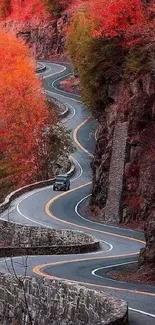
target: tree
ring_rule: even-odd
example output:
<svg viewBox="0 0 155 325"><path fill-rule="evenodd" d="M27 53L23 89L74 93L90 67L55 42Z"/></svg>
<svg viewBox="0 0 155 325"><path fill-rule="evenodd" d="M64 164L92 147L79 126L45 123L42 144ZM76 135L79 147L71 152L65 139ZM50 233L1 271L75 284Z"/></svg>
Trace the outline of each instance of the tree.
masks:
<svg viewBox="0 0 155 325"><path fill-rule="evenodd" d="M110 0L108 1L104 0L100 0L96 2L90 0L88 7L88 14L91 15L91 18L94 22L94 30L93 32L95 36L105 36L109 37L119 36L119 37L131 31L137 32L141 26L143 26L146 20L146 13L144 9L144 5L141 0L131 0L129 4L129 2L124 0Z"/></svg>
<svg viewBox="0 0 155 325"><path fill-rule="evenodd" d="M154 41L153 35L155 24L155 8L152 1L148 4L140 0L131 0L130 3L124 0L101 0L95 1L85 1L81 10L75 16L69 29L68 36L68 46L69 54L74 66L79 72L83 97L85 102L90 108L94 115L100 116L103 111L109 104L113 103L110 93L112 88L114 89L116 84L122 80L126 81L145 71L145 72L154 69L151 61L152 53L150 44Z"/></svg>
<svg viewBox="0 0 155 325"><path fill-rule="evenodd" d="M38 180L42 180L46 179L51 178L63 168L61 167L65 167L65 161L67 162L70 154L74 149L72 145L72 143L70 135L70 131L66 130L64 126L63 126L61 122L58 122L53 125L49 126L44 132L42 136L43 137L39 139L38 148L38 157L37 161L36 166L38 170L37 174Z"/></svg>
<svg viewBox="0 0 155 325"><path fill-rule="evenodd" d="M28 51L24 44L20 42L13 36L0 31L0 60L1 64L0 77L0 100L1 104L0 117L0 142L1 158L0 162L1 166L1 173L7 165L7 173L14 174L13 178L17 185L22 185L36 179L37 168L36 168L38 153L38 141L42 138L44 130L56 120L53 112L49 112L46 104L46 100L43 94L40 80L37 77L34 72L34 65L29 56Z"/></svg>
<svg viewBox="0 0 155 325"><path fill-rule="evenodd" d="M103 112L106 106L110 100L108 93L108 84L117 83L120 79L121 72L122 68L121 67L124 61L123 55L123 48L119 45L118 40L111 40L104 38L96 38L92 36L93 32L94 25L88 18L85 11L81 11L83 12L78 13L73 22L69 30L68 37L68 48L69 54L74 66L78 71L80 75L80 80L83 98L85 103L89 106L92 112L96 116L101 116L101 112ZM115 56L115 65L113 60Z"/></svg>

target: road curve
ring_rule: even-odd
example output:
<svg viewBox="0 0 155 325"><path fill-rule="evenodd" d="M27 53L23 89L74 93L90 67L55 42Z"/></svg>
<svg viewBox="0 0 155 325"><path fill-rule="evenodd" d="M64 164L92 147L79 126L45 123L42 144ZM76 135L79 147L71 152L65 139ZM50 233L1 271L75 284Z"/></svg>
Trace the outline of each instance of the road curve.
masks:
<svg viewBox="0 0 155 325"><path fill-rule="evenodd" d="M46 71L40 75L42 76L44 87L48 95L56 98L68 105L70 112L63 122L67 128L72 130L72 135L77 149L73 156L76 166L76 173L72 179L70 192L61 193L52 191L52 186L34 191L23 195L12 203L9 212L9 220L19 223L35 226L43 226L55 228L81 230L91 234L101 241L101 251L89 254L57 256L30 256L28 259L28 275L32 275L43 276L49 278L53 277L67 279L71 281L80 283L92 288L105 291L128 301L130 310L129 313L130 325L155 325L155 287L139 284L126 283L112 280L106 276L106 270L113 266L129 263L136 263L140 248L144 246L144 239L141 233L133 231L105 225L90 221L86 216L82 214L83 204L91 192L91 173L90 164L94 150L95 144L95 128L96 126L87 109L81 102L80 96L66 93L58 88L59 81L71 73L69 64L60 64L45 62L46 67ZM21 261L25 258L19 257L13 259L16 272L20 274L24 273ZM5 261L0 259L0 271L4 271L7 262L7 268L11 268L10 258ZM4 212L0 217L4 220L8 220L8 212Z"/></svg>

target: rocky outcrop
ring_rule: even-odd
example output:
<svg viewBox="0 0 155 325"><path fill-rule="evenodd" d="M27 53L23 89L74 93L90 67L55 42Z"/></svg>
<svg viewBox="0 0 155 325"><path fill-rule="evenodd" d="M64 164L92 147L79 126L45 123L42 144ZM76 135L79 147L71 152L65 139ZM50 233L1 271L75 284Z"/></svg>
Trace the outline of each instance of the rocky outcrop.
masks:
<svg viewBox="0 0 155 325"><path fill-rule="evenodd" d="M150 268L153 272L154 274L155 264L155 209L150 215L145 224L144 228L145 232L146 246L145 248L141 249L139 260L139 262L140 266Z"/></svg>
<svg viewBox="0 0 155 325"><path fill-rule="evenodd" d="M42 19L35 19L22 21L11 21L9 20L2 23L1 22L1 26L7 31L15 33L19 38L23 39L30 48L32 53L35 58L44 59L48 59L62 57L60 58L66 57L65 53L66 33L66 29L68 25L70 19L70 15L64 14L59 19L55 19L51 20L46 18L41 20Z"/></svg>
<svg viewBox="0 0 155 325"><path fill-rule="evenodd" d="M139 77L128 84L121 84L116 87L113 95L114 103L107 108L101 120L98 133L98 137L94 159L92 163L93 175L93 190L91 202L92 208L99 206L101 210L101 215L104 221L104 209L107 203L111 159L113 144L115 124L119 122L121 123L128 122L128 130L124 168L124 177L122 187L122 192L120 204L121 211L120 216L120 221L127 221L132 220L147 219L154 208L155 182L155 128L154 124L155 114L155 85L153 76L150 73ZM112 174L115 179L118 175L119 161L116 161L116 174ZM121 148L117 148L119 149L121 154Z"/></svg>
<svg viewBox="0 0 155 325"><path fill-rule="evenodd" d="M126 222L132 222L136 223L143 222L146 241L146 247L141 250L139 259L140 273L152 278L152 273L155 268L155 173L155 80L153 74L149 73L140 76L130 83L124 84L123 83L116 87L113 95L114 103L107 108L101 120L98 132L98 136L95 154L92 164L93 174L93 188L92 197L90 203L92 211L94 211L98 205L100 209L99 215L99 219L103 221L115 223ZM124 178L120 172L120 159L115 159L115 163L112 168L112 155L114 139L114 129L119 120L120 123L128 123L128 130L125 156L121 160L124 166L123 170ZM119 218L113 218L113 212L117 215L118 208L115 203L117 200L116 184L117 176L122 184L122 191L120 197L119 214ZM123 146L119 140L122 147L118 147L117 157L121 153ZM109 206L108 194L111 193L110 205ZM109 214L104 214L108 206ZM113 172L111 178L111 167Z"/></svg>

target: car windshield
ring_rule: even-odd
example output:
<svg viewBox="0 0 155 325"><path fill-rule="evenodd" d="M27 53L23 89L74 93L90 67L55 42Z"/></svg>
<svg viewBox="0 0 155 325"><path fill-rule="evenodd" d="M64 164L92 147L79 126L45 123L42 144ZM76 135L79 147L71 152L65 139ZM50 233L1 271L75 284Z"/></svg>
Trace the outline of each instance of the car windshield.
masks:
<svg viewBox="0 0 155 325"><path fill-rule="evenodd" d="M66 181L67 177L63 176L56 176L56 181L61 181L62 182Z"/></svg>
<svg viewBox="0 0 155 325"><path fill-rule="evenodd" d="M63 179L56 179L56 182L59 183L64 183L66 181Z"/></svg>

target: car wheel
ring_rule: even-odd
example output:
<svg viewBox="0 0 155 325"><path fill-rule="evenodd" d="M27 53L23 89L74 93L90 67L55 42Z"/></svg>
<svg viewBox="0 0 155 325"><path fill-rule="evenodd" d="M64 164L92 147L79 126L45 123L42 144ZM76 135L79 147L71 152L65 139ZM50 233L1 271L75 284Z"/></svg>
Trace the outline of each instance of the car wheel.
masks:
<svg viewBox="0 0 155 325"><path fill-rule="evenodd" d="M68 190L70 190L70 186L68 186Z"/></svg>

